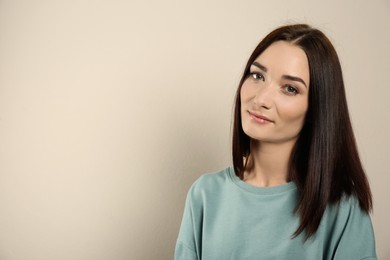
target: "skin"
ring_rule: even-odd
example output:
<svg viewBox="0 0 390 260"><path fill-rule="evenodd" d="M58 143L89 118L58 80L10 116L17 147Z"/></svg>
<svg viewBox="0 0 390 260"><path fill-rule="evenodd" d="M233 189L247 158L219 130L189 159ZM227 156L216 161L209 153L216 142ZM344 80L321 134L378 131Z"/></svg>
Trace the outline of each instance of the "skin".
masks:
<svg viewBox="0 0 390 260"><path fill-rule="evenodd" d="M281 185L288 181L288 162L293 147L303 126L308 106L308 98L310 81L309 66L305 52L293 43L278 41L268 47L254 62L250 68L250 75L243 84L240 92L242 125L244 132L252 139L249 161L250 166L244 175L244 181L252 185L262 187Z"/></svg>

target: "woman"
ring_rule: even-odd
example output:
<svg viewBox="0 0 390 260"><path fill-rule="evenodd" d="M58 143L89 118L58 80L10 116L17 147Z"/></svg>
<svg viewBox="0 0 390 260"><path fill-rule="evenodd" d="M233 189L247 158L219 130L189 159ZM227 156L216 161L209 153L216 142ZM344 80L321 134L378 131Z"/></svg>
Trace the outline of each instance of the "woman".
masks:
<svg viewBox="0 0 390 260"><path fill-rule="evenodd" d="M345 260L366 259L376 259L374 235L369 213L372 209L371 191L360 161L349 117L341 68L336 52L328 39L322 32L307 25L298 24L278 28L265 37L255 49L247 64L236 94L233 131L233 166L216 173L203 175L192 186L188 194L182 223L176 246L175 260L204 259L221 260L232 259L340 259Z"/></svg>

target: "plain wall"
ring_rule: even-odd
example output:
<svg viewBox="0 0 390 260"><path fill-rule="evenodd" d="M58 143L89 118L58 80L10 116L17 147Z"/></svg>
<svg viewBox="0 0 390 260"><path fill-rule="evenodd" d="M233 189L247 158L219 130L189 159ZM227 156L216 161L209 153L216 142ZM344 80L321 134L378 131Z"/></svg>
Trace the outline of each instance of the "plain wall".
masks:
<svg viewBox="0 0 390 260"><path fill-rule="evenodd" d="M192 182L202 174L231 165L230 155L231 121L234 93L249 55L262 37L277 26L294 22L309 23L325 32L332 40L339 54L343 67L350 111L361 156L371 184L375 203L372 218L376 234L378 256L382 259L390 259L389 198L390 194L389 137L390 129L389 106L390 88L390 2L386 0L308 1L221 1L128 1L110 0L46 1L0 0L0 260L53 260L172 259L186 194Z"/></svg>

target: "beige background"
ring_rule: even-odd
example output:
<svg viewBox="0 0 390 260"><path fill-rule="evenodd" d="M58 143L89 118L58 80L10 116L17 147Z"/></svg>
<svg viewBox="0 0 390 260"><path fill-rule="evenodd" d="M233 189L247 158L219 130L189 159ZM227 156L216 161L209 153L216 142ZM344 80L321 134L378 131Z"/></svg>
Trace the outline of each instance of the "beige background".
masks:
<svg viewBox="0 0 390 260"><path fill-rule="evenodd" d="M234 93L247 58L262 36L277 26L291 22L306 22L318 27L328 34L339 53L344 71L349 104L361 155L371 183L375 200L375 211L372 217L376 233L378 255L383 259L390 259L389 196L390 169L389 163L390 33L390 4L389 0L308 1L204 1L94 1L90 0L54 1L0 0L0 260L57 260L172 259L175 242L181 219L185 196L190 185L199 175L230 165L230 127Z"/></svg>

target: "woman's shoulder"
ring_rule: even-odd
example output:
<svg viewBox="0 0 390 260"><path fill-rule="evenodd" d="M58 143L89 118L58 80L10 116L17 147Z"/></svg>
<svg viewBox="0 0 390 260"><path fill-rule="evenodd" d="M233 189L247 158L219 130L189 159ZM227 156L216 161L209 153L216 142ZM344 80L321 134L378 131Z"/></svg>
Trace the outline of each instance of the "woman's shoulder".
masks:
<svg viewBox="0 0 390 260"><path fill-rule="evenodd" d="M192 185L189 192L195 195L203 194L209 192L214 192L226 186L226 183L230 181L230 175L232 170L231 166L226 168L218 171L206 173L201 175Z"/></svg>
<svg viewBox="0 0 390 260"><path fill-rule="evenodd" d="M350 195L344 194L337 203L333 203L329 205L329 211L337 213L338 215L344 213L347 217L351 212L356 211L356 213L364 213L364 212L360 207L358 198L354 195Z"/></svg>
<svg viewBox="0 0 390 260"><path fill-rule="evenodd" d="M333 227L337 222L341 229L344 229L345 225L353 226L358 227L362 225L363 223L368 224L369 228L371 225L370 214L363 210L360 206L358 198L354 195L343 195L341 199L337 203L333 203L328 206L325 212L324 217L324 222Z"/></svg>
<svg viewBox="0 0 390 260"><path fill-rule="evenodd" d="M333 248L335 259L376 259L375 244L375 238L372 224L370 216L367 212L361 209L358 198L353 195L344 195L339 202L329 206L328 208L322 225L324 234L327 234L330 247Z"/></svg>

